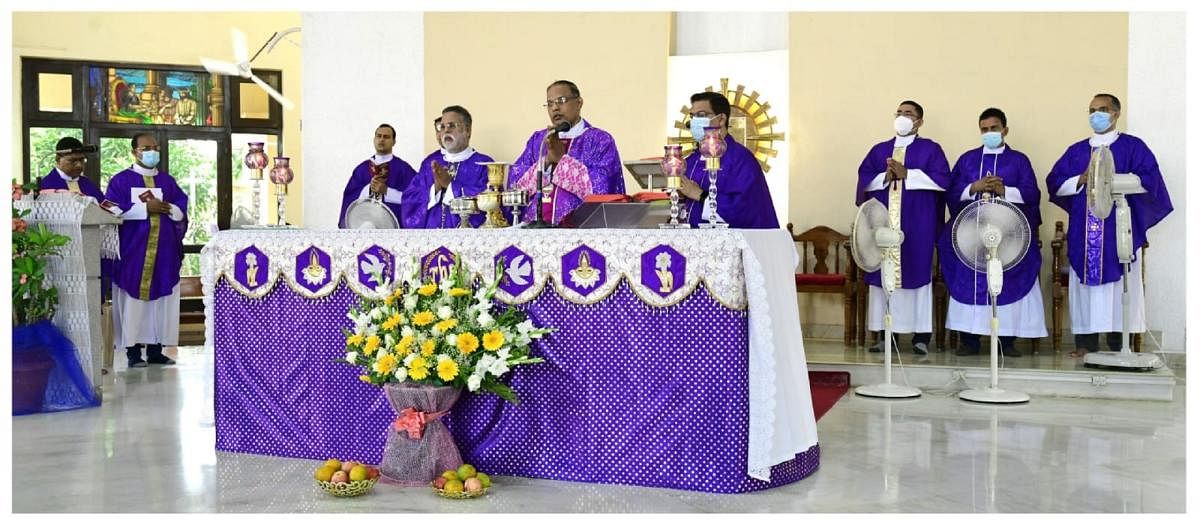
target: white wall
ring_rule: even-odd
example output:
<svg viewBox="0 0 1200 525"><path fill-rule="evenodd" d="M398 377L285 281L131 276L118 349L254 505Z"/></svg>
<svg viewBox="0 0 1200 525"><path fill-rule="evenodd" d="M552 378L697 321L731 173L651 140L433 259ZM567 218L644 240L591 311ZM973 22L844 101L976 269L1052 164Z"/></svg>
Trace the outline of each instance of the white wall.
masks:
<svg viewBox="0 0 1200 525"><path fill-rule="evenodd" d="M424 43L423 14L419 12L335 13L320 12L303 14L303 106L302 135L305 146L305 176L303 182L304 228L336 228L342 192L355 165L373 154L373 133L380 123L389 123L397 130L397 141L393 152L416 168L423 156L424 108Z"/></svg>
<svg viewBox="0 0 1200 525"><path fill-rule="evenodd" d="M788 50L788 12L676 12L674 22L675 40L672 55L677 56L779 50Z"/></svg>
<svg viewBox="0 0 1200 525"><path fill-rule="evenodd" d="M1174 206L1174 212L1148 232L1150 247L1146 260L1146 312L1148 329L1162 332L1161 343L1164 351L1183 352L1185 347L1186 307L1186 281L1189 275L1184 271L1186 232L1186 171L1185 152L1186 65L1185 48L1186 18L1185 13L1145 13L1131 12L1129 18L1128 95L1122 106L1122 118L1126 120L1128 133L1142 138L1154 152ZM1155 349L1154 342L1146 339L1145 348Z"/></svg>

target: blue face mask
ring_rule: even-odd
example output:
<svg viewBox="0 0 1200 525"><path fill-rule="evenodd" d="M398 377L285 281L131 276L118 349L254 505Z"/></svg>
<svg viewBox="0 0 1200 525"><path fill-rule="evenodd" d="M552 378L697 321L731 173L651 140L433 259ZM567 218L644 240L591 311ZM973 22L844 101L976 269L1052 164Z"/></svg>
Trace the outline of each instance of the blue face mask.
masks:
<svg viewBox="0 0 1200 525"><path fill-rule="evenodd" d="M986 132L982 134L982 144L988 148L994 149L999 147L1003 142L1003 137L1001 132L991 131L993 132Z"/></svg>
<svg viewBox="0 0 1200 525"><path fill-rule="evenodd" d="M147 167L152 168L156 167L160 160L160 154L158 151L150 150L142 152L141 160L141 164Z"/></svg>
<svg viewBox="0 0 1200 525"><path fill-rule="evenodd" d="M1089 115L1089 124L1096 133L1102 133L1108 129L1111 125L1111 116L1109 113L1097 111Z"/></svg>
<svg viewBox="0 0 1200 525"><path fill-rule="evenodd" d="M693 137L696 142L700 142L704 136L704 128L709 126L711 122L711 117L693 117L690 122L690 130Z"/></svg>

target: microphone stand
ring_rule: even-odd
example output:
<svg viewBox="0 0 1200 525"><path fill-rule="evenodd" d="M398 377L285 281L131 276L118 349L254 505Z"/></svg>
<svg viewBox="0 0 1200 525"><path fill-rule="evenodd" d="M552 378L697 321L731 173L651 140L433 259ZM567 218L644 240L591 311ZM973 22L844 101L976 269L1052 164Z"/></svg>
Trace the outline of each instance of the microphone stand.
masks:
<svg viewBox="0 0 1200 525"><path fill-rule="evenodd" d="M539 149L537 177L537 187L536 198L533 200L536 207L536 220L524 226L524 228L536 229L555 228L555 225L545 220L544 213L544 207L542 202L544 189L543 175L545 171L547 163L544 158L546 145L545 137L543 138L541 147ZM557 129L552 129L547 132L557 134ZM553 193L550 197L553 198Z"/></svg>

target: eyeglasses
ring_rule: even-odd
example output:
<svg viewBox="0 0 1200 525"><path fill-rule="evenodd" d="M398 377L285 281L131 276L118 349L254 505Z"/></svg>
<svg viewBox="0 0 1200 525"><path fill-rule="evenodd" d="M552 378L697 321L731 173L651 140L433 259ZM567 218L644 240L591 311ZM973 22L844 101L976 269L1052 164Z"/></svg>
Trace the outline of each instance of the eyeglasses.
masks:
<svg viewBox="0 0 1200 525"><path fill-rule="evenodd" d="M710 113L702 111L698 112L689 114L691 118L716 118L717 114Z"/></svg>
<svg viewBox="0 0 1200 525"><path fill-rule="evenodd" d="M160 150L159 146L140 146L135 149L135 151L142 151L140 152L149 151L158 151Z"/></svg>
<svg viewBox="0 0 1200 525"><path fill-rule="evenodd" d="M459 129L465 129L465 124L460 124L456 122L448 122L444 123L439 123L435 124L434 129L439 132L449 131L453 131Z"/></svg>
<svg viewBox="0 0 1200 525"><path fill-rule="evenodd" d="M548 108L552 106L557 107L563 105L572 100L581 98L577 96L561 96L554 99L545 100L547 101L543 105L544 108Z"/></svg>

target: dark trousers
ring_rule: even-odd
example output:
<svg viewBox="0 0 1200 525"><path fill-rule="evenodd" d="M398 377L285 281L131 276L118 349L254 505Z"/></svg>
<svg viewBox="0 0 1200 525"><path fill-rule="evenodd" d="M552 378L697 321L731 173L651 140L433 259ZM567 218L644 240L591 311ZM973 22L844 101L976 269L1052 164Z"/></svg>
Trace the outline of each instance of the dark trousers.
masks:
<svg viewBox="0 0 1200 525"><path fill-rule="evenodd" d="M932 333L914 333L912 336L912 344L925 343L927 347L932 337ZM884 336L884 332L880 331L876 333L878 342L882 347L882 343ZM893 334L894 337L897 334Z"/></svg>
<svg viewBox="0 0 1200 525"><path fill-rule="evenodd" d="M964 332L959 332L959 336L961 345L970 350L975 351L980 351L982 335ZM1015 345L1016 336L1000 336L999 340L1002 349L1011 349Z"/></svg>
<svg viewBox="0 0 1200 525"><path fill-rule="evenodd" d="M1076 347L1085 349L1089 352L1095 352L1099 350L1099 333L1093 333L1091 334L1076 334L1074 337ZM1108 348L1112 351L1120 351L1122 334L1119 332L1110 332L1105 334ZM1132 334L1130 334L1132 342Z"/></svg>

